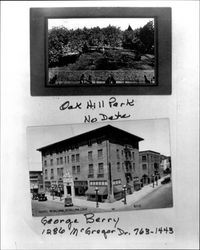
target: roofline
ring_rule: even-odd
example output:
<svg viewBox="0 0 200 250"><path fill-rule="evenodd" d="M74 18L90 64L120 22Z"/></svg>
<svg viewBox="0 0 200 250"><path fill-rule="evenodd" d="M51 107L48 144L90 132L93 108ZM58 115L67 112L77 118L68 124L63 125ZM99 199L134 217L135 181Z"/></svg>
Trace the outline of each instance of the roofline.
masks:
<svg viewBox="0 0 200 250"><path fill-rule="evenodd" d="M139 151L139 155L141 153L146 153L150 152L158 154L162 155L161 154L161 153L151 150L145 150L143 151Z"/></svg>
<svg viewBox="0 0 200 250"><path fill-rule="evenodd" d="M121 131L122 133L126 133L126 134L136 138L135 139L138 141L138 142L144 140L144 139L135 135L118 128L110 125L107 125L93 130L91 130L90 131L71 137L64 140L59 141L45 146L37 149L37 151L38 151L42 152L41 151L49 148L53 146L55 146L69 141L74 139L78 139L79 137L83 137L87 135L91 135L91 134L102 130L111 128L119 131L119 132Z"/></svg>

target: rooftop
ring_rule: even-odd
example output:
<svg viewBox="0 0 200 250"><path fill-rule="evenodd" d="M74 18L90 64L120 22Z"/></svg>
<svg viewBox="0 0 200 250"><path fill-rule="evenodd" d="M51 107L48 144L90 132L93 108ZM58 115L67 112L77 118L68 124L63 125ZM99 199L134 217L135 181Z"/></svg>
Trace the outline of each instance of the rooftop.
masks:
<svg viewBox="0 0 200 250"><path fill-rule="evenodd" d="M71 145L79 144L82 142L86 142L95 138L102 138L110 140L114 140L120 142L124 144L133 144L135 143L143 140L143 138L142 138L130 133L123 130L110 125L106 125L106 126L101 127L79 135L74 136L64 140L39 148L38 151L43 152L48 150L52 150L56 148L64 148Z"/></svg>

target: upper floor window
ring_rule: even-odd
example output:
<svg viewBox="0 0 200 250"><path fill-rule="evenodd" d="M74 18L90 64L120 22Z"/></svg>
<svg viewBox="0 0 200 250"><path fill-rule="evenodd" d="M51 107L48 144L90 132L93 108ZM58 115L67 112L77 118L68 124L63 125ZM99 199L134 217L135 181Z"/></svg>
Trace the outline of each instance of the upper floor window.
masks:
<svg viewBox="0 0 200 250"><path fill-rule="evenodd" d="M88 154L88 160L92 160L92 151L89 151Z"/></svg>
<svg viewBox="0 0 200 250"><path fill-rule="evenodd" d="M44 166L47 166L47 160L44 160Z"/></svg>
<svg viewBox="0 0 200 250"><path fill-rule="evenodd" d="M132 158L135 159L135 154L136 153L132 152Z"/></svg>
<svg viewBox="0 0 200 250"><path fill-rule="evenodd" d="M101 150L98 150L98 159L102 158L103 156L103 149L99 149Z"/></svg>
<svg viewBox="0 0 200 250"><path fill-rule="evenodd" d="M133 171L135 171L135 163L133 163Z"/></svg>
<svg viewBox="0 0 200 250"><path fill-rule="evenodd" d="M79 162L80 160L80 155L78 154L76 154L76 162Z"/></svg>
<svg viewBox="0 0 200 250"><path fill-rule="evenodd" d="M146 161L146 155L143 155L142 157L142 161Z"/></svg>
<svg viewBox="0 0 200 250"><path fill-rule="evenodd" d="M57 165L59 165L59 158L55 159L57 160Z"/></svg>
<svg viewBox="0 0 200 250"><path fill-rule="evenodd" d="M75 155L71 155L71 161L74 162L75 162Z"/></svg>
<svg viewBox="0 0 200 250"><path fill-rule="evenodd" d="M66 163L66 155L64 158L64 162Z"/></svg>
<svg viewBox="0 0 200 250"><path fill-rule="evenodd" d="M97 144L100 144L98 145L102 144L102 139L100 138L97 139Z"/></svg>
<svg viewBox="0 0 200 250"><path fill-rule="evenodd" d="M147 165L146 164L142 164L143 171L144 170L146 170L147 169Z"/></svg>
<svg viewBox="0 0 200 250"><path fill-rule="evenodd" d="M53 159L50 160L50 165L53 166Z"/></svg>
<svg viewBox="0 0 200 250"><path fill-rule="evenodd" d="M116 149L117 160L118 158L119 160L120 155L119 157L119 149Z"/></svg>
<svg viewBox="0 0 200 250"><path fill-rule="evenodd" d="M94 169L93 164L89 164L89 174L93 174L94 173Z"/></svg>
<svg viewBox="0 0 200 250"><path fill-rule="evenodd" d="M121 170L120 166L120 162L117 162L117 171L120 172Z"/></svg>
<svg viewBox="0 0 200 250"><path fill-rule="evenodd" d="M67 156L67 161L69 164L69 156Z"/></svg>
<svg viewBox="0 0 200 250"><path fill-rule="evenodd" d="M80 174L80 165L78 165L77 168L77 174Z"/></svg>
<svg viewBox="0 0 200 250"><path fill-rule="evenodd" d="M60 164L63 164L63 157L60 157Z"/></svg>
<svg viewBox="0 0 200 250"><path fill-rule="evenodd" d="M98 166L98 173L103 174L104 172L104 168L103 163L99 163Z"/></svg>
<svg viewBox="0 0 200 250"><path fill-rule="evenodd" d="M76 174L76 167L74 166L72 166L72 174Z"/></svg>

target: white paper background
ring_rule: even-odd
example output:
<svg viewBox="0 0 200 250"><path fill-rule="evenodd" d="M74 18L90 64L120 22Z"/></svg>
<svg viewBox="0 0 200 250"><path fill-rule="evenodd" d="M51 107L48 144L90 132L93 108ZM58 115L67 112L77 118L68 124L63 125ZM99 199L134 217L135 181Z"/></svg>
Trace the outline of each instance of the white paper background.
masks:
<svg viewBox="0 0 200 250"><path fill-rule="evenodd" d="M66 2L38 2L1 2L1 60L2 130L1 184L2 228L2 249L19 249L102 248L151 248L155 249L180 248L197 248L198 234L198 209L199 199L198 195L199 187L198 180L199 172L198 117L199 84L198 80L199 62L199 22L198 17L199 5L198 1L124 1ZM151 227L158 225L175 227L176 233L174 237L162 236L158 237L122 238L115 238L111 237L105 241L102 237L52 237L44 238L41 234L39 218L31 218L31 206L29 198L29 180L27 160L26 133L27 126L51 125L56 124L79 123L83 121L83 117L76 111L60 112L58 109L60 104L66 100L79 100L84 102L90 97L30 97L29 18L29 7L67 7L69 6L84 6L93 7L100 6L117 7L121 6L140 7L172 7L172 45L173 49L172 56L172 67L173 71L172 80L172 96L132 96L136 103L134 110L128 108L126 112L132 112L132 119L170 118L171 132L171 142L173 169L173 180L174 208L170 209L150 210L133 212L119 213L121 224L128 228L132 225ZM118 100L124 100L124 97L119 97ZM91 97L93 101L99 97Z"/></svg>

